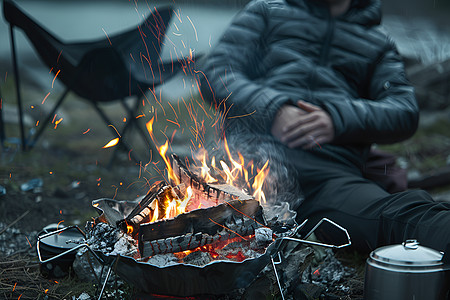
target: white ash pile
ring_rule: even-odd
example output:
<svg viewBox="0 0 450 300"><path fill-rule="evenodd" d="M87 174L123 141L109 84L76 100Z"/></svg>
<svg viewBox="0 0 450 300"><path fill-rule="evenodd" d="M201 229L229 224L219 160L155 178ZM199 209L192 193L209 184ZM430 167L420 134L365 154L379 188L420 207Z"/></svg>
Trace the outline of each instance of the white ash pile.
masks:
<svg viewBox="0 0 450 300"><path fill-rule="evenodd" d="M96 224L93 222L87 222L85 227L86 239L86 243L90 246L92 250L96 251L100 251L104 254L109 255L121 255L134 257L138 257L137 241L132 238L128 235L124 233L119 229L111 226L106 223L100 222Z"/></svg>
<svg viewBox="0 0 450 300"><path fill-rule="evenodd" d="M92 250L101 252L106 255L119 255L128 256L136 258L138 257L137 241L133 239L119 229L102 222L96 224L93 222L87 222L85 229L86 239L85 243L89 245ZM73 268L78 278L85 281L94 282L104 281L106 277L106 272L103 271L103 265L99 263L89 250L85 248L81 248L77 253L73 264ZM113 281L111 277L109 281Z"/></svg>

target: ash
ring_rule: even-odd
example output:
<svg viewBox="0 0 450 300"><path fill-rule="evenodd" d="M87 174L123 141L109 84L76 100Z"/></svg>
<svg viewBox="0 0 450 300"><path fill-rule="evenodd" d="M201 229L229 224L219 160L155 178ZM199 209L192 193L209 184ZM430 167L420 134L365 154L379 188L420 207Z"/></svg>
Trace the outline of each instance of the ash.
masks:
<svg viewBox="0 0 450 300"><path fill-rule="evenodd" d="M339 290L343 292L347 292L351 289L346 284L349 277L351 277L354 272L355 271L350 268L342 265L342 264L335 256L331 249L325 249L324 254L325 256L318 266L311 269L311 272L304 272L303 277L303 282L309 282L320 286L329 291L332 290Z"/></svg>
<svg viewBox="0 0 450 300"><path fill-rule="evenodd" d="M120 231L120 230L102 222L95 224L92 222L87 222L85 229L86 235L86 243L94 250L98 250L105 254L114 255L120 255L136 257L138 253L137 242L129 236Z"/></svg>
<svg viewBox="0 0 450 300"><path fill-rule="evenodd" d="M137 242L127 235L123 233L118 229L111 226L105 223L94 224L93 222L87 222L85 229L86 237L86 242L93 251L100 251L106 255L119 255L137 257L138 255ZM81 248L76 254L73 266L75 273L80 280L90 282L104 282L106 279L106 272L103 271L104 266L94 258L92 254L85 248ZM108 281L109 286L114 285L114 280L110 277Z"/></svg>
<svg viewBox="0 0 450 300"><path fill-rule="evenodd" d="M215 261L235 261L240 262L246 259L255 258L259 257L264 253L265 249L253 239L250 241L243 241L230 243L221 249L208 249L202 248L189 254L183 258L179 258L173 253L159 254L149 257L145 262L156 266L163 267L181 263L199 266L203 266Z"/></svg>
<svg viewBox="0 0 450 300"><path fill-rule="evenodd" d="M37 236L38 235L36 231L26 234L20 231L19 229L12 227L7 228L7 224L0 222L0 255L5 256L10 256L14 254L22 253L26 254L30 254L35 252L35 244L32 240L36 240Z"/></svg>

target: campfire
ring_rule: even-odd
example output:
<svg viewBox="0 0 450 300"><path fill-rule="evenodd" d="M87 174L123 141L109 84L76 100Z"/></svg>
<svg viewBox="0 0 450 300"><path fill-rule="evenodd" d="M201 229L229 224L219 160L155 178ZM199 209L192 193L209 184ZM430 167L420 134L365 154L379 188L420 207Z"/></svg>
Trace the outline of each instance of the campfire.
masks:
<svg viewBox="0 0 450 300"><path fill-rule="evenodd" d="M220 159L209 158L205 150L196 155L193 163L174 154L167 156L168 141L160 147L152 134L153 118L146 126L165 164L165 179L153 183L144 197L133 201L120 201L106 198L95 200L91 203L99 212L99 216L85 225L86 235L79 246L74 265L76 274L91 271L95 273L94 277L102 279L104 288L112 271L145 294L187 297L199 295L226 295L239 290L247 290L259 277L272 273L269 290L275 288L281 292L301 279L301 275L311 259L313 251L309 248L296 248L299 242L337 248L349 245L333 246L305 240L309 234L302 240L293 237L306 221L299 226L295 221L295 213L290 210L287 203L277 207L267 199L263 187L270 170L268 159L262 166L256 167L252 161L246 162L242 154L233 156L225 138L223 147L224 153ZM92 266L93 257L103 266L110 266L106 274ZM289 241L295 241L294 246L288 246ZM281 266L280 275L277 271L277 264ZM279 211L274 213L272 207L276 207Z"/></svg>
<svg viewBox="0 0 450 300"><path fill-rule="evenodd" d="M170 183L164 181L158 182L151 186L148 192L130 212L124 218L121 212L111 207L112 202L107 199L94 200L92 205L100 210L102 214L90 225L93 227L100 222L108 223L112 228L117 228L131 237L137 242L139 251L135 257L141 261L155 261L154 256L169 254L179 262L190 261L195 264L200 264L189 257L199 256L192 253L199 252L207 253L208 263L214 260L227 260L242 261L247 258L261 255L264 251L267 244L273 241L274 237L271 229L266 226L262 208L256 199L234 186L214 180L215 183L207 183L201 175L192 172L186 167L178 156L172 154L172 166L168 169L172 173ZM247 249L245 256L242 250L233 253L228 245L240 243L235 249ZM201 260L205 262L207 256L203 255ZM260 170L259 174L263 174L264 170Z"/></svg>
<svg viewBox="0 0 450 300"><path fill-rule="evenodd" d="M88 244L94 249L106 255L118 255L120 261L129 268L118 268L114 271L121 277L137 286L144 292L180 296L190 296L200 294L225 294L249 285L270 262L273 253L281 245L273 243L279 238L292 235L297 228L292 214L288 220L272 218L267 222L264 207L267 203L263 188L264 181L269 172L269 160L259 168L255 167L252 162L246 163L243 156L239 154L234 159L225 139L224 150L227 162L223 159L209 158L205 150L198 154L194 163L182 159L174 154L167 156L168 143L158 146L152 133L153 118L146 126L164 162L167 179L154 183L140 200L132 202L103 199L94 200L92 205L100 211L100 216L86 226ZM176 283L168 278L179 277ZM111 237L109 241L105 240L105 236Z"/></svg>

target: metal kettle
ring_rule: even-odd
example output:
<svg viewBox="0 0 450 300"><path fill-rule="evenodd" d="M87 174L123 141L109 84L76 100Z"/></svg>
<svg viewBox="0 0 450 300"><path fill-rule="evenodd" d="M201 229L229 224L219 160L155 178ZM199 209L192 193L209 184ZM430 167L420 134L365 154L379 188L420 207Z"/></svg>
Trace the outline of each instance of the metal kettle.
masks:
<svg viewBox="0 0 450 300"><path fill-rule="evenodd" d="M385 246L372 251L366 262L366 267L364 291L364 300L379 300L394 299L398 300L407 299L424 300L445 299L449 299L450 283L450 265L447 263L443 253L420 245L416 240L408 240L401 244Z"/></svg>

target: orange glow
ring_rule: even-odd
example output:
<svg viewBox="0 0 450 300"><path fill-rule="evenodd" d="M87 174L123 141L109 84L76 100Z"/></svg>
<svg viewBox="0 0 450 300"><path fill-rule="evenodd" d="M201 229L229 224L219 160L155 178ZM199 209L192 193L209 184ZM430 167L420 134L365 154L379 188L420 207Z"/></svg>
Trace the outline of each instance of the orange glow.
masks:
<svg viewBox="0 0 450 300"><path fill-rule="evenodd" d="M61 70L58 70L53 79L52 84L52 88L53 90L55 79L56 81L56 78L59 74Z"/></svg>
<svg viewBox="0 0 450 300"><path fill-rule="evenodd" d="M132 226L127 224L127 234L130 235L133 233L133 227Z"/></svg>
<svg viewBox="0 0 450 300"><path fill-rule="evenodd" d="M270 169L268 165L269 161L267 160L261 170L257 170L257 174L253 174L255 167L252 161L246 165L244 158L241 153L237 153L239 159L235 159L231 153L226 138L224 138L224 147L228 162L227 164L224 160L219 160L220 168L216 166L216 162L215 157L212 157L210 165L207 164L207 153L202 147L196 157L199 167L199 176L207 183L225 182L225 183L242 189L249 188L253 192L252 196L257 200L263 203L266 203L266 198L262 189L265 179L268 175ZM214 175L210 172L214 170Z"/></svg>
<svg viewBox="0 0 450 300"><path fill-rule="evenodd" d="M188 255L192 253L197 251L208 252L214 260L220 258L220 254L216 251L223 249L226 246L232 243L242 241L242 239L247 240L251 240L255 235L250 235L245 237L237 237L229 239L224 240L213 244L209 244L189 250L173 253L175 257L181 261L183 259ZM235 254L226 254L226 258L240 262L246 259L240 250Z"/></svg>
<svg viewBox="0 0 450 300"><path fill-rule="evenodd" d="M56 117L56 114L55 116L52 123L54 123L55 124L54 129L56 129L59 124L63 119L62 116L60 119L56 120L55 121Z"/></svg>
<svg viewBox="0 0 450 300"><path fill-rule="evenodd" d="M254 190L253 197L254 195L255 199L263 203L266 203L266 199L263 190L262 192L262 188L264 181L268 174L270 168L268 168L268 162L270 161L266 161L265 165L263 167L258 173L255 178L252 186Z"/></svg>
<svg viewBox="0 0 450 300"><path fill-rule="evenodd" d="M154 200L151 205L151 207L154 202L155 207L153 211L153 213L152 217L150 221L151 223L157 221L159 218L159 205L157 200Z"/></svg>
<svg viewBox="0 0 450 300"><path fill-rule="evenodd" d="M146 127L152 140L160 155L163 159L166 165L166 167L168 174L169 179L173 181L175 185L179 185L180 181L178 177L174 174L171 164L167 156L166 157L166 153L168 149L168 140L166 140L165 144L159 147L157 143L153 133L153 128L154 116L150 121L146 123Z"/></svg>
<svg viewBox="0 0 450 300"><path fill-rule="evenodd" d="M106 144L106 145L102 147L104 149L112 147L117 145L119 141L119 138L115 138L113 139Z"/></svg>

